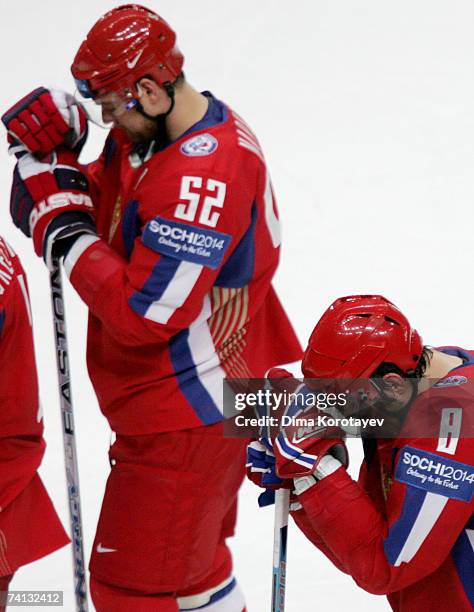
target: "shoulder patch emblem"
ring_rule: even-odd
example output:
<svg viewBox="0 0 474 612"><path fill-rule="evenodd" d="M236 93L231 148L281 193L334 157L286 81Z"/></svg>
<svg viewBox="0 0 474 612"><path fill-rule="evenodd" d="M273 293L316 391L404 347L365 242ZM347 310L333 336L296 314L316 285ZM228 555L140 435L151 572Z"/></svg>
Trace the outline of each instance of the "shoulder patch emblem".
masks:
<svg viewBox="0 0 474 612"><path fill-rule="evenodd" d="M210 134L205 133L194 136L183 143L180 148L182 153L187 156L206 156L211 154L218 148L218 142L216 138Z"/></svg>
<svg viewBox="0 0 474 612"><path fill-rule="evenodd" d="M447 378L441 380L433 386L439 388L451 387L456 386L467 383L467 378L464 376L458 375L454 375Z"/></svg>
<svg viewBox="0 0 474 612"><path fill-rule="evenodd" d="M232 239L231 235L195 226L174 221L157 216L146 224L142 237L142 242L149 248L163 255L176 259L204 266L216 270L221 264L228 247Z"/></svg>

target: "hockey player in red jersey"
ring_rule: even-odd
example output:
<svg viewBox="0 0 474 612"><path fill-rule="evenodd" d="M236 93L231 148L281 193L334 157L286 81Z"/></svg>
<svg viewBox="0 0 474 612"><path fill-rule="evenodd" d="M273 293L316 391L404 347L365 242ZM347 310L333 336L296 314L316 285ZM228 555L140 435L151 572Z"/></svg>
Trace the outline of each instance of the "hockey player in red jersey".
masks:
<svg viewBox="0 0 474 612"><path fill-rule="evenodd" d="M37 472L45 450L42 416L38 390L33 343L31 317L26 278L18 258L8 244L0 236L0 354L2 366L0 370L0 592L6 592L13 575L18 568L49 554L66 545L69 541ZM0 611L5 609L3 597L0 601Z"/></svg>
<svg viewBox="0 0 474 612"><path fill-rule="evenodd" d="M33 238L36 252L49 261L53 250L61 256L71 282L89 308L88 367L102 410L118 437L110 452L112 467L105 494L90 566L92 596L97 610L203 610L241 612L245 602L232 575L231 558L225 540L234 530L237 491L243 476L245 448L242 440L222 438L223 377L260 377L272 365L301 358L301 348L271 284L279 259L280 234L274 195L260 145L245 121L209 92L199 93L187 82L182 71L184 59L175 43L176 35L163 19L146 8L128 4L108 12L93 26L74 59L72 70L80 93L100 105L104 120L113 125L99 159L85 168L76 161L86 130L82 110L65 94L40 88L23 99L3 116L18 160L12 194L13 221Z"/></svg>
<svg viewBox="0 0 474 612"><path fill-rule="evenodd" d="M309 379L365 379L379 385L373 400L379 412L399 420L399 434L392 439L364 439L365 460L362 465L358 482L354 482L346 471L341 439L325 437L325 432L302 440L280 435L273 441L271 452L253 442L249 449L248 471L252 480L269 481L275 469L295 491L292 515L299 528L338 568L352 576L359 586L373 594L386 594L392 609L402 612L446 610L471 611L474 605L474 444L474 352L455 347L428 349L403 315L392 303L380 296L365 295L342 298L335 301L316 325L303 358L302 371L311 386ZM294 390L297 381L285 370L273 369L268 378L286 377L283 385Z"/></svg>

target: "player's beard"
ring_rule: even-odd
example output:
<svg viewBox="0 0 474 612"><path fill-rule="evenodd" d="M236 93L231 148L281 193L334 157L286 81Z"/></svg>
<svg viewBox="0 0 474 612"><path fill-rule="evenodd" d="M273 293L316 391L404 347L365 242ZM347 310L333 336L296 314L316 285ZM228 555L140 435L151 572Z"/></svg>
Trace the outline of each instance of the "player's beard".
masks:
<svg viewBox="0 0 474 612"><path fill-rule="evenodd" d="M153 119L145 118L142 128L139 130L130 130L123 128L127 134L132 143L145 145L155 141L158 150L168 143L169 139L167 134L165 117L160 115Z"/></svg>
<svg viewBox="0 0 474 612"><path fill-rule="evenodd" d="M162 148L169 143L169 138L166 126L166 115L160 115L154 119L155 126L154 131L154 136L153 140L155 141L157 150Z"/></svg>
<svg viewBox="0 0 474 612"><path fill-rule="evenodd" d="M413 402L418 394L418 387L419 379L409 379L413 388L409 400L405 402L391 398L382 393L379 399L374 402L373 407L373 412L377 413L380 416L390 416L396 420L401 425L404 421Z"/></svg>

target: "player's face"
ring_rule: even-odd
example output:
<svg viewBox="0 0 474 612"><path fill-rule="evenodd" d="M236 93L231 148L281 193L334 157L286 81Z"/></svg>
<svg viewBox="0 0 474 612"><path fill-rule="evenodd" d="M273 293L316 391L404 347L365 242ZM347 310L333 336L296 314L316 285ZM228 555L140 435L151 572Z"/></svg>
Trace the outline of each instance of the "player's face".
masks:
<svg viewBox="0 0 474 612"><path fill-rule="evenodd" d="M130 140L135 143L144 143L149 142L156 137L156 122L143 116L135 108L127 109L122 106L118 107L116 99L112 97L108 98L105 95L100 102L103 123L110 124L112 127L121 129L125 131Z"/></svg>
<svg viewBox="0 0 474 612"><path fill-rule="evenodd" d="M390 412L396 413L404 409L412 399L414 391L413 382L409 379L403 378L397 374L392 373L384 376L381 382L381 395L380 399L383 403L383 408Z"/></svg>

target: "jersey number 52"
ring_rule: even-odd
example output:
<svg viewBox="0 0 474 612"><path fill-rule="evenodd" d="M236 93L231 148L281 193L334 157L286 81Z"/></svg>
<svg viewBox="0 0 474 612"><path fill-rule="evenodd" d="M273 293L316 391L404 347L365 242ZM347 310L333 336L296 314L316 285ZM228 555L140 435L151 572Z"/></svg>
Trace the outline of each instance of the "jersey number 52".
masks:
<svg viewBox="0 0 474 612"><path fill-rule="evenodd" d="M206 180L205 188L203 190L203 177L183 176L182 178L179 199L186 202L178 204L175 210L174 216L179 219L192 222L196 220L197 215L199 210L198 223L212 227L216 227L220 213L213 209L220 209L223 207L226 193L226 184L220 181L210 178Z"/></svg>

